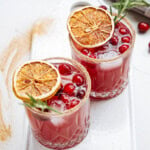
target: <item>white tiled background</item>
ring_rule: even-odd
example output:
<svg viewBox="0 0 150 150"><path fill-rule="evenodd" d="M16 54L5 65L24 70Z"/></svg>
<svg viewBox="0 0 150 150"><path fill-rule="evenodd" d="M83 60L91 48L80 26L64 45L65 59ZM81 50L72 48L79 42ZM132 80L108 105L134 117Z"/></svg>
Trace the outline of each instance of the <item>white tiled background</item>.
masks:
<svg viewBox="0 0 150 150"><path fill-rule="evenodd" d="M84 141L79 145L72 149L81 150L100 150L98 149L107 150L149 150L150 148L150 78L150 54L148 54L148 42L150 42L150 31L145 34L140 34L137 32L136 42L133 54L132 61L132 66L130 74L130 82L129 86L122 95L110 101L92 103L92 108L91 129L88 135ZM71 4L80 0L54 0L56 1L48 0L0 0L0 52L6 47L13 37L24 32L24 30L28 29L36 20L43 17L52 16L56 16L60 19L56 21L57 24L56 29L57 27L56 33L53 33L54 37L52 37L50 44L50 48L55 49L55 50L49 52L47 47L45 47L45 52L39 50L35 52L37 40L33 41L33 47L32 58L43 58L53 56L70 56L70 50L68 40L66 35L67 33L66 31L65 20L70 10ZM28 128L28 123L25 117L25 114L21 107L16 104L17 112L19 109L20 114L15 114L17 118L15 124L17 133L13 135L16 139L11 140L3 147L4 143L0 143L0 150L23 150L27 149L32 150L41 150L46 149L41 146L33 139L30 131ZM150 22L150 20L130 12L128 17L137 31L137 25L139 21L145 21ZM86 0L95 5L100 5L99 0ZM101 1L102 4L105 4L105 1ZM135 142L136 147L137 148L133 147ZM55 52L58 50L58 53Z"/></svg>

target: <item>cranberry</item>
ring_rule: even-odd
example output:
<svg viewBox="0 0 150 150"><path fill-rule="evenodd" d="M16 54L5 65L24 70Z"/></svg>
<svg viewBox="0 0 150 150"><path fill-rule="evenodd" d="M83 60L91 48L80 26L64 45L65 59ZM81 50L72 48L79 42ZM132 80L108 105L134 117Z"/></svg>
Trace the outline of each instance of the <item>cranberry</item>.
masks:
<svg viewBox="0 0 150 150"><path fill-rule="evenodd" d="M73 95L75 88L74 84L70 83L66 84L64 88L64 92L68 94L69 95Z"/></svg>
<svg viewBox="0 0 150 150"><path fill-rule="evenodd" d="M60 88L56 94L56 96L59 96L63 89L63 86L61 82Z"/></svg>
<svg viewBox="0 0 150 150"><path fill-rule="evenodd" d="M113 45L117 45L118 43L118 37L117 36L113 36L110 40L110 43Z"/></svg>
<svg viewBox="0 0 150 150"><path fill-rule="evenodd" d="M84 49L81 51L84 55L88 55L89 51L88 49Z"/></svg>
<svg viewBox="0 0 150 150"><path fill-rule="evenodd" d="M58 96L54 96L50 99L53 100L58 100Z"/></svg>
<svg viewBox="0 0 150 150"><path fill-rule="evenodd" d="M129 36L125 36L121 38L121 41L124 43L130 43L130 37Z"/></svg>
<svg viewBox="0 0 150 150"><path fill-rule="evenodd" d="M66 64L62 64L59 66L59 70L60 74L65 75L70 75L72 71L70 65Z"/></svg>
<svg viewBox="0 0 150 150"><path fill-rule="evenodd" d="M140 22L138 25L138 28L140 32L146 32L149 28L149 24L144 22Z"/></svg>
<svg viewBox="0 0 150 150"><path fill-rule="evenodd" d="M63 88L63 84L61 82L60 89L61 91Z"/></svg>
<svg viewBox="0 0 150 150"><path fill-rule="evenodd" d="M119 21L115 26L115 28L119 28L121 24L120 23Z"/></svg>
<svg viewBox="0 0 150 150"><path fill-rule="evenodd" d="M68 102L66 105L67 110L68 109L70 109L70 104Z"/></svg>
<svg viewBox="0 0 150 150"><path fill-rule="evenodd" d="M44 109L44 112L49 112L49 110L48 109Z"/></svg>
<svg viewBox="0 0 150 150"><path fill-rule="evenodd" d="M96 59L96 56L94 54L90 54L89 58L90 57Z"/></svg>
<svg viewBox="0 0 150 150"><path fill-rule="evenodd" d="M107 7L105 5L102 5L98 7L101 8L105 10L107 10Z"/></svg>
<svg viewBox="0 0 150 150"><path fill-rule="evenodd" d="M82 75L78 74L77 74L75 75L74 75L72 80L77 86L81 86L84 82L84 79Z"/></svg>
<svg viewBox="0 0 150 150"><path fill-rule="evenodd" d="M42 109L40 108L36 108L40 111L42 111Z"/></svg>
<svg viewBox="0 0 150 150"><path fill-rule="evenodd" d="M74 99L71 101L70 108L72 108L79 104L80 102L80 100L76 99Z"/></svg>
<svg viewBox="0 0 150 150"><path fill-rule="evenodd" d="M61 100L66 104L70 103L69 102L69 96L65 94L62 94L60 97Z"/></svg>
<svg viewBox="0 0 150 150"><path fill-rule="evenodd" d="M50 106L53 100L58 100L58 96L53 96L51 99L47 100L47 105Z"/></svg>
<svg viewBox="0 0 150 150"><path fill-rule="evenodd" d="M127 29L125 28L120 28L119 31L120 34L124 35L128 33Z"/></svg>
<svg viewBox="0 0 150 150"><path fill-rule="evenodd" d="M119 51L120 53L124 53L129 47L129 45L124 44L119 47Z"/></svg>
<svg viewBox="0 0 150 150"><path fill-rule="evenodd" d="M109 47L108 44L104 44L106 45L103 45L97 48L99 50L105 50Z"/></svg>
<svg viewBox="0 0 150 150"><path fill-rule="evenodd" d="M50 106L51 104L51 100L47 100L47 105Z"/></svg>
<svg viewBox="0 0 150 150"><path fill-rule="evenodd" d="M77 95L78 98L82 99L85 95L85 90L78 90Z"/></svg>
<svg viewBox="0 0 150 150"><path fill-rule="evenodd" d="M64 103L62 102L64 101L58 100L53 100L52 99L51 104L50 106L54 108L58 108L57 107L61 108Z"/></svg>
<svg viewBox="0 0 150 150"><path fill-rule="evenodd" d="M150 48L150 41L149 43L149 50Z"/></svg>

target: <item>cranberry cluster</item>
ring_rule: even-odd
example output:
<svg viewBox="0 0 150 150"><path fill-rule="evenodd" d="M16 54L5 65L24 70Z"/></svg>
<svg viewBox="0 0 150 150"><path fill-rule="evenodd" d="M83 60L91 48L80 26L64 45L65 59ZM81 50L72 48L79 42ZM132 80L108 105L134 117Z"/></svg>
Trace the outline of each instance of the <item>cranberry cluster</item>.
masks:
<svg viewBox="0 0 150 150"><path fill-rule="evenodd" d="M147 23L142 21L138 23L138 30L140 33L144 33L148 31L150 29L150 25ZM118 41L118 39L115 35L110 41L112 45L117 45ZM124 47L124 45L120 48L119 49L120 53L123 53L130 47L126 45ZM130 38L128 35L127 37L123 37L122 39L122 43L130 43ZM107 7L105 5L101 5L100 7L99 5L99 8L103 8L103 9L107 10ZM119 33L120 32L122 34L126 33L125 29L120 29ZM148 46L149 48L149 52L150 50L150 41ZM120 25L119 24L115 26L117 27L116 28ZM92 58L96 58L94 57L92 56ZM86 53L85 55L87 55Z"/></svg>
<svg viewBox="0 0 150 150"><path fill-rule="evenodd" d="M83 76L76 68L69 64L65 63L64 64L60 63L62 64L55 64L55 67L58 68L59 71L61 75L61 80L62 82L60 90L57 93L54 97L47 101L47 104L52 107L58 109L62 111L73 108L74 107L79 104L82 99L84 98L86 90L86 84L85 80Z"/></svg>
<svg viewBox="0 0 150 150"><path fill-rule="evenodd" d="M80 50L82 54L83 54L89 57L97 59L108 58L110 58L121 54L128 50L130 46L132 38L131 34L129 30L123 23L120 22L116 24L113 36L112 37L107 43L99 47L90 49L84 48Z"/></svg>

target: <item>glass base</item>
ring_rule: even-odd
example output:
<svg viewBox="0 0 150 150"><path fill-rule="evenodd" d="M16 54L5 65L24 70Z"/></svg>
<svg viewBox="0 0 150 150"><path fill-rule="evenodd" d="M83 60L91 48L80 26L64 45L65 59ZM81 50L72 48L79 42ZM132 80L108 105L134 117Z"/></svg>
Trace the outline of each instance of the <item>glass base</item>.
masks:
<svg viewBox="0 0 150 150"><path fill-rule="evenodd" d="M90 94L90 99L93 100L105 100L113 98L117 96L122 93L125 88L127 87L128 81L124 81L124 83L118 88L114 90L106 92L98 92L92 91Z"/></svg>
<svg viewBox="0 0 150 150"><path fill-rule="evenodd" d="M82 129L80 128L76 129L74 133L70 139L65 138L67 137L61 136L61 135L54 139L52 139L48 141L46 140L37 133L35 132L36 131L32 132L35 138L39 143L48 148L59 150L61 150L73 147L81 142L82 142L83 139L87 136L90 124L89 118L86 125L87 126L83 129L82 127Z"/></svg>

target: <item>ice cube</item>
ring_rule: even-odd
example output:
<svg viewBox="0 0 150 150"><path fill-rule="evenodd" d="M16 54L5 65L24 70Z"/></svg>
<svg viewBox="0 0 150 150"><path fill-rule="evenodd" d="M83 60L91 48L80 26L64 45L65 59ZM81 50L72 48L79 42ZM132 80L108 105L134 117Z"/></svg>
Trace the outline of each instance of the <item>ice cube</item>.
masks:
<svg viewBox="0 0 150 150"><path fill-rule="evenodd" d="M64 124L65 123L65 119L64 121L63 117L53 117L52 119L51 117L51 122L52 122L54 126L60 126Z"/></svg>
<svg viewBox="0 0 150 150"><path fill-rule="evenodd" d="M102 62L100 65L100 68L104 70L109 70L117 68L121 66L123 62L123 58L118 58L115 60L106 62Z"/></svg>

